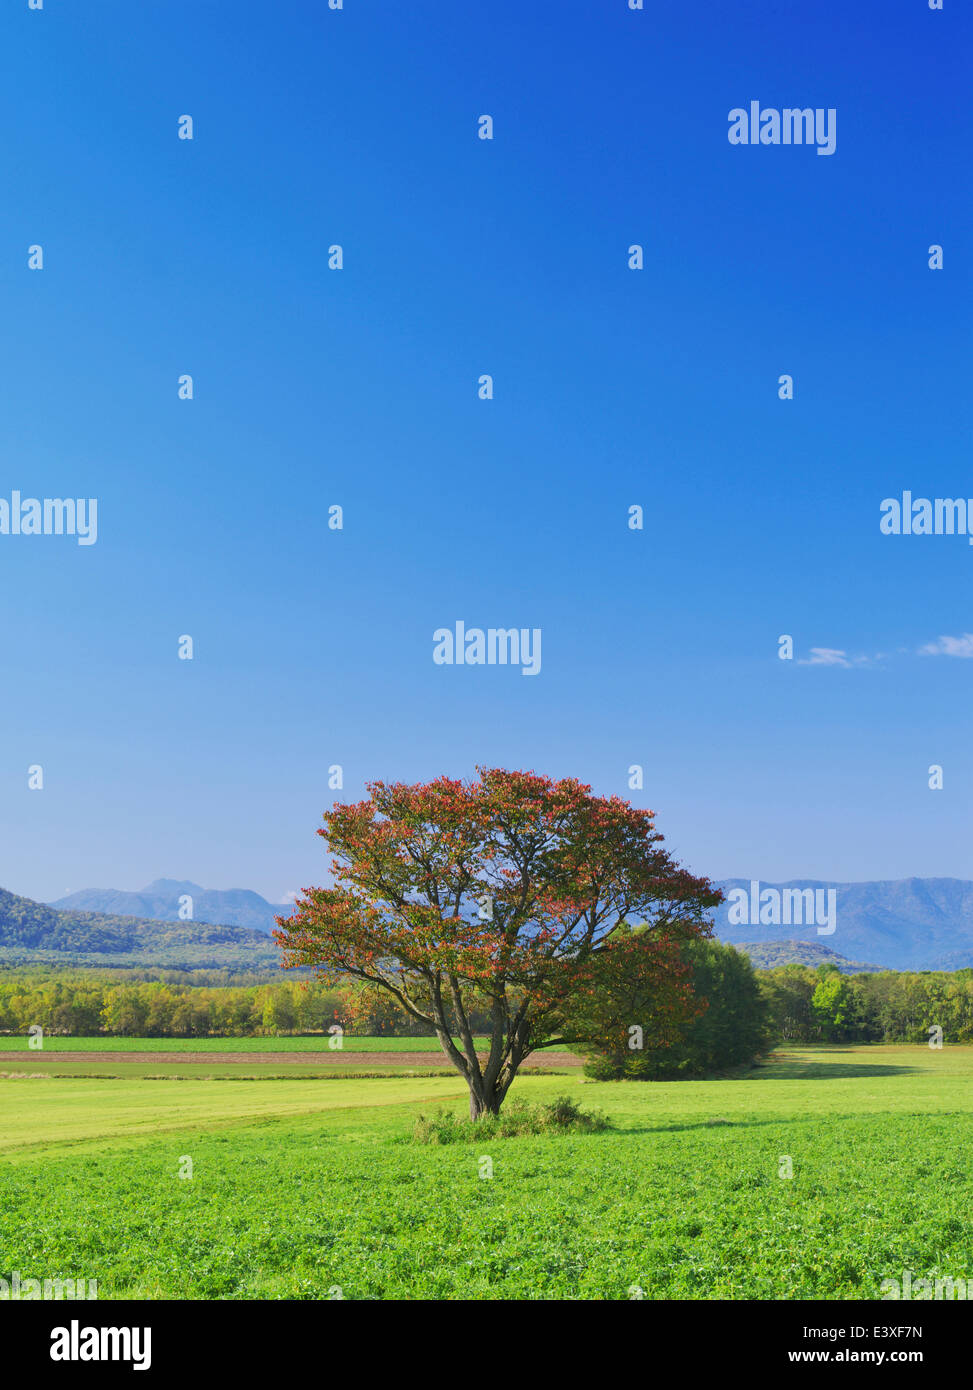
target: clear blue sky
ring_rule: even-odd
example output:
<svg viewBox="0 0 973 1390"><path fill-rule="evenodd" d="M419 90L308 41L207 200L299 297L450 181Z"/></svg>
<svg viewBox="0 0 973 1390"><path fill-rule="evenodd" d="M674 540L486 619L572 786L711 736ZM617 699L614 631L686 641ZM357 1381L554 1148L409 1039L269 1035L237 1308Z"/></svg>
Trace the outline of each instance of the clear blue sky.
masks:
<svg viewBox="0 0 973 1390"><path fill-rule="evenodd" d="M973 551L964 538L881 537L878 503L892 495L973 496L971 452L969 15L957 0L932 13L924 0L681 5L582 0L344 0L234 0L179 6L157 0L47 0L42 13L12 0L0 16L3 197L0 201L0 495L98 497L98 541L0 535L3 665L0 758L0 886L43 899L88 886L137 887L160 875L256 889L273 899L321 879L328 765L342 764L348 800L370 780L472 774L475 763L531 767L626 795L629 764L644 765L646 804L681 860L712 877L855 879L973 873L971 659L919 653L924 644L973 631ZM542 671L434 665L432 632L461 618L469 625L542 628ZM728 144L728 112L748 103L837 109L837 152ZM812 648L844 653L848 665L809 663ZM645 270L627 269L627 247L645 245ZM179 374L194 375L195 400L177 400ZM929 244L945 246L944 271L927 269ZM495 400L476 398L481 373L495 376ZM797 660L777 660L782 633L793 635ZM794 375L795 400L777 399L780 374ZM645 507L645 530L627 529L629 505ZM29 765L44 766L44 791L27 790ZM182 633L194 636L195 660L176 659ZM494 141L476 138L482 113L495 117ZM944 766L944 790L928 790L929 764ZM344 270L327 269L330 244L344 246ZM182 114L194 117L194 141L176 139ZM332 503L344 507L344 531L327 529ZM44 270L26 268L32 244L44 246Z"/></svg>

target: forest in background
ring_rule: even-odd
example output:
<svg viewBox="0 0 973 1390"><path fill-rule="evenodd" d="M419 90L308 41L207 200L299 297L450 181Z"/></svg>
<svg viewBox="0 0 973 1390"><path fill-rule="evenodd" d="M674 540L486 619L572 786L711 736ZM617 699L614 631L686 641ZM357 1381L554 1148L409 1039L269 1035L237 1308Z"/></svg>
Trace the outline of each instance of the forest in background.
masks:
<svg viewBox="0 0 973 1390"><path fill-rule="evenodd" d="M350 984L336 988L305 979L278 979L256 972L246 978L230 972L155 972L154 977L133 980L124 972L34 968L0 971L0 1033L25 1035L33 1025L53 1034L163 1037L242 1036L326 1033L333 1023L358 1035L417 1036L429 1034L388 996ZM916 973L887 971L848 976L827 965L816 968L793 964L755 972L771 1042L796 1043L832 1042L915 1043L928 1041L931 1028L941 1028L947 1041L973 1043L973 970ZM473 1025L478 1032L487 1030L487 1016L474 1010Z"/></svg>

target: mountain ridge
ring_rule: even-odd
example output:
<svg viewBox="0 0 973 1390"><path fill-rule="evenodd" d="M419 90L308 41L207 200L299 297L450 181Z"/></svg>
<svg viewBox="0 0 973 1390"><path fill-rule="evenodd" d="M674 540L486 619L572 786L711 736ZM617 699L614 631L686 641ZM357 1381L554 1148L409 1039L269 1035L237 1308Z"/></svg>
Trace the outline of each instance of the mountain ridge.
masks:
<svg viewBox="0 0 973 1390"><path fill-rule="evenodd" d="M262 932L252 928L195 921L167 921L124 915L59 909L0 889L0 964L14 966L36 962L96 966L152 967L193 970L269 971L281 967L277 946Z"/></svg>
<svg viewBox="0 0 973 1390"><path fill-rule="evenodd" d="M783 939L823 944L847 958L873 962L885 969L909 970L957 969L973 966L973 881L955 878L921 878L915 876L896 880L866 880L847 883L817 879L757 880L760 894L769 888L783 894L784 890L836 892L834 933L820 932L817 922L782 925L780 921L752 921L753 911L747 911L747 921L731 920L734 903L725 902L713 912L714 931L718 938L732 944L765 944ZM752 883L750 879L725 879L714 884L725 892L742 889L749 903ZM772 916L773 904L769 904L768 916Z"/></svg>
<svg viewBox="0 0 973 1390"><path fill-rule="evenodd" d="M816 943L787 940L773 940L762 943L733 943L736 949L748 955L755 969L768 970L791 964L800 964L813 969L825 964L832 965L842 974L879 973L884 967L864 962L849 960L827 947Z"/></svg>
<svg viewBox="0 0 973 1390"><path fill-rule="evenodd" d="M912 878L869 880L841 883L819 879L758 880L757 920L752 920L751 879L736 878L715 881L716 886L735 897L711 913L715 934L720 940L757 950L773 948L776 959L782 957L781 942L826 946L842 959L866 969L951 970L973 967L973 881L956 878ZM187 880L158 879L135 893L111 889L85 889L45 905L50 910L147 920L185 929L205 925L246 928L268 936L277 915L289 915L289 904L272 904L250 889L211 890ZM817 895L817 908L827 903L829 892L834 892L834 932L818 930L826 918L789 922L771 906L766 913L769 920L761 921L760 893L771 888L783 904L785 892ZM192 920L179 917L182 895L191 897ZM741 916L741 901L746 904L745 920L729 920L735 902L737 919ZM192 944L192 933L182 938L185 945Z"/></svg>
<svg viewBox="0 0 973 1390"><path fill-rule="evenodd" d="M214 890L205 888L191 881L160 878L136 891L89 888L65 896L46 904L54 909L139 917L160 921L191 921L249 928L268 934L276 928L275 915L289 915L289 904L272 904L253 890L243 889ZM185 917L186 897L191 899L191 917Z"/></svg>

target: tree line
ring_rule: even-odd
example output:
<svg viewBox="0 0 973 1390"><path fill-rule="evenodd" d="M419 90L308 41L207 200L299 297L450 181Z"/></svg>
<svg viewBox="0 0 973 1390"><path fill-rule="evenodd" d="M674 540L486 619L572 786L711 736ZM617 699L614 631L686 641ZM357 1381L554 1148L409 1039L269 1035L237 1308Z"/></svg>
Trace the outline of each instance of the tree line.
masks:
<svg viewBox="0 0 973 1390"><path fill-rule="evenodd" d="M25 1034L31 1026L41 1026L46 1033L73 1036L167 1037L250 1036L326 1032L334 1022L350 1030L357 1027L359 1014L353 991L294 981L256 984L203 986L168 982L86 978L83 974L63 981L16 974L0 979L0 1033Z"/></svg>
<svg viewBox="0 0 973 1390"><path fill-rule="evenodd" d="M942 1028L945 1041L973 1044L973 969L950 972L886 972L842 975L830 964L815 968L794 964L755 972L744 954L713 940L683 948L692 968L693 994L706 1005L676 1031L665 1036L637 992L620 998L608 979L562 1020L566 1040L592 1056L589 1072L601 1076L651 1077L694 1075L746 1063L776 1044L834 1042L917 1043L928 1041L930 1028ZM134 981L105 972L97 974L24 971L0 975L0 1033L25 1035L36 1024L52 1035L164 1037L247 1036L326 1033L333 1023L358 1036L429 1036L431 1031L415 1020L386 992L352 982L338 987L298 980L197 984L168 979ZM490 1026L487 1010L471 1003L473 1030L482 1035Z"/></svg>
<svg viewBox="0 0 973 1390"><path fill-rule="evenodd" d="M957 1043L973 1043L973 969L950 972L881 972L844 975L828 964L815 969L795 964L757 972L762 996L766 1003L773 1037L778 1041L794 1043L833 1042L917 1043L929 1041L930 1029L941 1028L944 1040Z"/></svg>

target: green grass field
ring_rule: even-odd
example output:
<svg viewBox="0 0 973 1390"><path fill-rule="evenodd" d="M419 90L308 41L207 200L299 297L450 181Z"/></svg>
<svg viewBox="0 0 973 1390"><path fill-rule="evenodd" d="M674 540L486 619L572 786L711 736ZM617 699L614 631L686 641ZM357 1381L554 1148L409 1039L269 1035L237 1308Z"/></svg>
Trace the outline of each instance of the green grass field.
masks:
<svg viewBox="0 0 973 1390"><path fill-rule="evenodd" d="M638 1288L646 1298L827 1299L878 1297L881 1281L904 1271L966 1278L973 1274L969 1213L973 1199L973 1048L834 1047L786 1050L741 1079L661 1083L589 1083L577 1071L558 1077L522 1075L512 1093L536 1100L566 1093L610 1115L614 1128L602 1134L496 1139L436 1148L410 1142L412 1119L440 1104L465 1112L464 1086L458 1077L301 1080L0 1079L0 1276L98 1278L100 1298L325 1298L337 1287L345 1298L626 1299ZM193 1178L178 1177L181 1157L192 1158ZM794 1177L780 1177L786 1155Z"/></svg>

